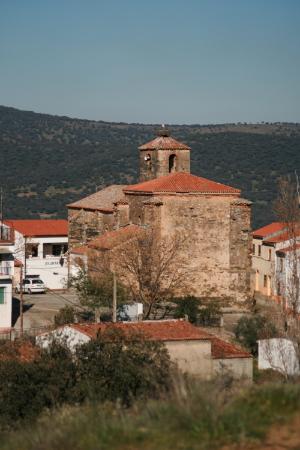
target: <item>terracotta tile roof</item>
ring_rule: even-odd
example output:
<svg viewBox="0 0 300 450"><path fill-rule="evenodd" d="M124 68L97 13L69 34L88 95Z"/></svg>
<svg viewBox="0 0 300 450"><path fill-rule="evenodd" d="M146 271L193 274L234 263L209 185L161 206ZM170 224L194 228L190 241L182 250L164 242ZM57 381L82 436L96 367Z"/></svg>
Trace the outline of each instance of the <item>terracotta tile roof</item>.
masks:
<svg viewBox="0 0 300 450"><path fill-rule="evenodd" d="M24 236L32 237L37 236L68 236L68 220L62 220L39 219L35 220L8 220L4 222L19 232Z"/></svg>
<svg viewBox="0 0 300 450"><path fill-rule="evenodd" d="M238 195L240 194L240 190L217 182L193 175L188 173L178 172L163 176L156 179L140 183L135 185L127 186L124 188L124 192L134 192L157 193L190 193L213 194L233 194Z"/></svg>
<svg viewBox="0 0 300 450"><path fill-rule="evenodd" d="M263 238L278 232L283 231L286 226L286 224L281 222L274 222L270 224L269 224L254 231L253 232L253 237L259 237Z"/></svg>
<svg viewBox="0 0 300 450"><path fill-rule="evenodd" d="M286 241L290 241L291 239L291 234L287 232L283 232L273 237L268 238L264 240L264 242L271 243L278 243ZM300 232L298 232L297 234L296 232L296 237L298 237L300 236Z"/></svg>
<svg viewBox="0 0 300 450"><path fill-rule="evenodd" d="M101 250L110 250L115 247L135 237L138 233L142 232L143 228L137 225L131 224L114 231L107 232L101 236L89 242L88 247L89 248Z"/></svg>
<svg viewBox="0 0 300 450"><path fill-rule="evenodd" d="M139 332L144 334L146 338L153 340L162 341L203 340L211 341L212 345L212 357L216 359L235 358L251 358L250 354L237 346L216 337L184 320L163 320L159 321L127 322L120 322L115 324L109 323L75 324L68 325L92 338L96 338L99 330L104 331L108 329L115 328L120 329L126 332Z"/></svg>
<svg viewBox="0 0 300 450"><path fill-rule="evenodd" d="M114 207L114 203L124 199L125 198L123 190L127 185L111 185L95 193L77 201L73 203L67 205L68 208L82 209L95 210L106 212L113 212Z"/></svg>
<svg viewBox="0 0 300 450"><path fill-rule="evenodd" d="M300 243L298 244L294 245L296 246L291 245L287 247L277 250L276 253L288 253L293 251L298 250L300 249Z"/></svg>
<svg viewBox="0 0 300 450"><path fill-rule="evenodd" d="M12 342L8 341L1 346L0 353L0 361L5 361L18 360L24 362L30 362L36 359L40 354L40 350L29 342Z"/></svg>
<svg viewBox="0 0 300 450"><path fill-rule="evenodd" d="M83 246L72 248L72 249L70 253L72 254L85 255L87 254L88 248L86 245L81 245Z"/></svg>
<svg viewBox="0 0 300 450"><path fill-rule="evenodd" d="M139 149L140 150L190 150L190 147L178 141L171 137L167 136L159 136L147 143L140 146Z"/></svg>

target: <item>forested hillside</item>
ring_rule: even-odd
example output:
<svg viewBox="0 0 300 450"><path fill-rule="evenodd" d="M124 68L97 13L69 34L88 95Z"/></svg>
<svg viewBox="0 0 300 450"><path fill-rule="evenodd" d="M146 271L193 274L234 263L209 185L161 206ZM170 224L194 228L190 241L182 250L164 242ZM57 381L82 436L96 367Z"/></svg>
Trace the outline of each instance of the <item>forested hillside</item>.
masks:
<svg viewBox="0 0 300 450"><path fill-rule="evenodd" d="M138 173L138 152L137 147L155 136L158 125L115 123L74 119L18 110L2 106L0 110L0 165L1 185L4 192L4 214L6 218L66 217L66 204L87 195L104 186L114 183L132 183L137 181ZM276 196L277 180L280 175L293 174L296 168L300 173L300 125L283 123L255 125L245 124L170 126L172 136L188 144L192 149L191 173L240 188L243 192L243 196L253 201L253 226L257 227L273 219L272 212L272 201Z"/></svg>

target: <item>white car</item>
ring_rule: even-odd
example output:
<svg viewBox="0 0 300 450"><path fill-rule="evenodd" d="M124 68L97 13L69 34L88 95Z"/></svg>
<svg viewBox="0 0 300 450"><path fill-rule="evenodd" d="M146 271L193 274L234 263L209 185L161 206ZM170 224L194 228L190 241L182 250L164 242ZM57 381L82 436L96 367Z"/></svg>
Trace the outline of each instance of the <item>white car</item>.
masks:
<svg viewBox="0 0 300 450"><path fill-rule="evenodd" d="M41 279L37 278L25 278L22 283L23 287L22 289L24 294L25 293L31 294L34 293L45 293L46 289L46 287L44 283ZM20 293L20 282L16 287L15 289L16 293Z"/></svg>

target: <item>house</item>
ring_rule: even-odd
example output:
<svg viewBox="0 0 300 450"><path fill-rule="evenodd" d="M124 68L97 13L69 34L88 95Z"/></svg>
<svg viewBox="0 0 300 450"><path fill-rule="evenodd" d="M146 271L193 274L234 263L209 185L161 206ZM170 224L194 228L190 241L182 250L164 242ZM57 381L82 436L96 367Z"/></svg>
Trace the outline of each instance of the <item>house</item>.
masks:
<svg viewBox="0 0 300 450"><path fill-rule="evenodd" d="M0 330L2 331L11 328L12 324L12 281L14 273L14 234L13 229L1 222L0 225Z"/></svg>
<svg viewBox="0 0 300 450"><path fill-rule="evenodd" d="M15 258L23 264L24 271L23 275L24 279L28 275L39 275L49 289L62 289L66 287L68 275L68 263L67 259L68 245L68 222L65 220L44 220L8 220L4 222L14 230L15 240Z"/></svg>
<svg viewBox="0 0 300 450"><path fill-rule="evenodd" d="M300 233L296 231L295 236L291 237L287 224L279 222L274 222L259 229L253 232L252 266L254 275L253 282L253 290L270 297L284 297L288 305L288 299L292 286L293 271L300 276Z"/></svg>
<svg viewBox="0 0 300 450"><path fill-rule="evenodd" d="M99 251L99 259L111 259L117 248L121 248L122 240L128 242L127 237L133 229L151 229L156 233L157 241L167 239L174 241L178 235L184 242L184 247L177 259L184 257L187 261L188 283L185 293L207 298L211 297L241 301L246 300L250 293L251 258L250 251L251 240L250 229L251 203L243 198L239 189L190 174L190 147L172 138L164 127L155 139L139 147L140 183L133 185L113 185L76 202L68 205L69 237L71 252L82 246L92 246L95 252ZM109 248L105 248L105 241L109 241Z"/></svg>
<svg viewBox="0 0 300 450"><path fill-rule="evenodd" d="M161 320L159 321L127 322L107 323L73 324L65 325L54 330L37 336L36 341L37 345L46 348L54 338L64 342L73 350L77 346L96 338L98 333L112 328L120 329L126 333L135 332L143 333L146 339L160 341L164 343L169 353L171 360L177 363L179 369L190 374L206 379L210 379L225 372L231 373L233 377L238 378L252 379L252 373L253 363L251 355L237 346L223 340L199 328L184 320Z"/></svg>

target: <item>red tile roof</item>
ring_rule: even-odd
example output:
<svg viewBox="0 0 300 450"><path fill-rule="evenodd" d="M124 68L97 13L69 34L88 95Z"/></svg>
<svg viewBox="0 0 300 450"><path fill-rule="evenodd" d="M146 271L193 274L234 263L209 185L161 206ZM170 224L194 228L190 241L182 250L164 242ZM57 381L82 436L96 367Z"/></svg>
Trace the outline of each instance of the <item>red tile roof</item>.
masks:
<svg viewBox="0 0 300 450"><path fill-rule="evenodd" d="M167 136L159 136L147 143L140 146L139 149L140 150L190 150L190 147L178 141L171 137Z"/></svg>
<svg viewBox="0 0 300 450"><path fill-rule="evenodd" d="M212 357L216 359L233 358L251 358L250 354L237 346L216 337L184 320L162 320L160 321L126 322L120 322L115 324L109 323L75 324L69 325L73 328L87 335L92 338L96 338L99 330L104 331L108 329L115 328L120 329L126 332L136 332L143 333L145 337L152 340L163 341L202 340L211 341L212 347Z"/></svg>
<svg viewBox="0 0 300 450"><path fill-rule="evenodd" d="M79 247L77 247L72 249L70 253L72 254L85 255L87 254L88 248L87 246L83 245Z"/></svg>
<svg viewBox="0 0 300 450"><path fill-rule="evenodd" d="M89 242L88 247L93 249L104 250L110 250L115 247L135 237L138 233L142 232L143 229L137 225L131 224L114 231L107 232L101 236Z"/></svg>
<svg viewBox="0 0 300 450"><path fill-rule="evenodd" d="M253 232L253 237L259 237L263 238L278 232L283 231L286 226L286 224L281 222L274 222L270 224L269 224L254 231Z"/></svg>
<svg viewBox="0 0 300 450"><path fill-rule="evenodd" d="M279 252L287 253L297 250L299 250L300 248L300 244L293 245L291 245L289 246L278 250L276 253L281 253Z"/></svg>
<svg viewBox="0 0 300 450"><path fill-rule="evenodd" d="M31 237L38 236L68 236L68 220L63 220L38 219L36 220L6 220L5 223L13 228L25 236Z"/></svg>
<svg viewBox="0 0 300 450"><path fill-rule="evenodd" d="M123 192L134 192L157 193L190 193L213 194L231 194L238 195L240 194L240 190L223 184L187 173L179 172L163 176L156 179L125 187Z"/></svg>
<svg viewBox="0 0 300 450"><path fill-rule="evenodd" d="M278 243L286 241L291 241L293 237L292 237L290 233L286 232L284 232L272 237L268 238L264 240L264 242L271 243ZM296 237L298 237L300 236L300 232L296 232Z"/></svg>

